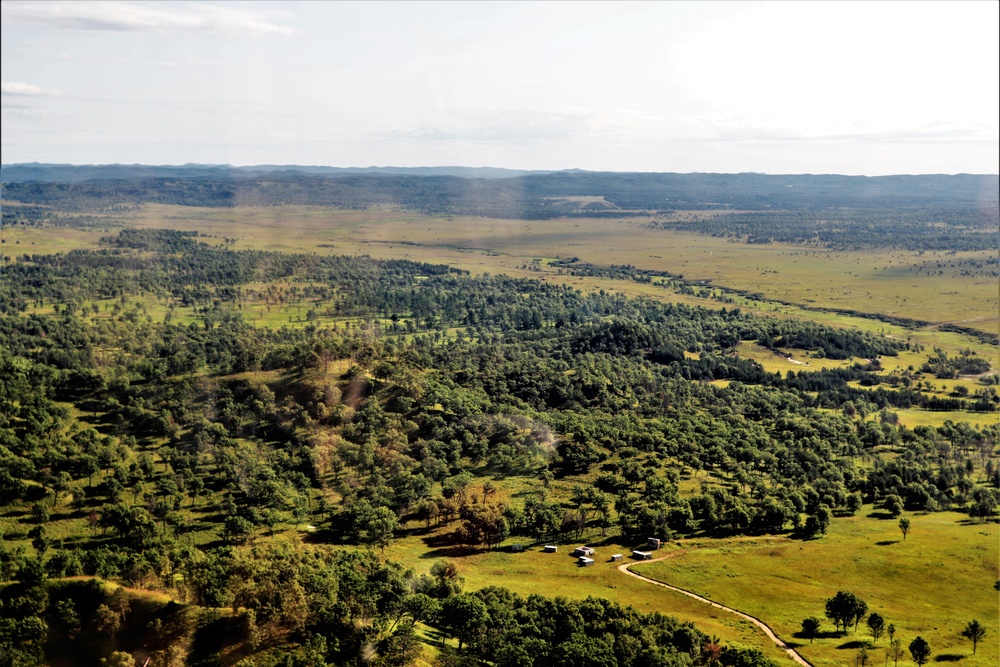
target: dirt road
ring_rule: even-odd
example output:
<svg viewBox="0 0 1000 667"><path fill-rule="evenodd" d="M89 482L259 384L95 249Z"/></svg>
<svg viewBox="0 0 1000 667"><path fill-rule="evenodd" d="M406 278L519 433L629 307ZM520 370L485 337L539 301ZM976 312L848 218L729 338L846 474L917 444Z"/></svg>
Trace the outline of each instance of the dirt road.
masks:
<svg viewBox="0 0 1000 667"><path fill-rule="evenodd" d="M803 667L813 667L810 663L778 637L771 628L762 621L748 614L728 607L683 589L652 579L631 571L629 567L640 563L624 563L617 567L621 572L654 585L660 586L692 598L716 608L730 613L749 621L761 629L778 647L782 649L797 663ZM641 563L650 563L665 560L670 557L663 557L650 560Z"/></svg>

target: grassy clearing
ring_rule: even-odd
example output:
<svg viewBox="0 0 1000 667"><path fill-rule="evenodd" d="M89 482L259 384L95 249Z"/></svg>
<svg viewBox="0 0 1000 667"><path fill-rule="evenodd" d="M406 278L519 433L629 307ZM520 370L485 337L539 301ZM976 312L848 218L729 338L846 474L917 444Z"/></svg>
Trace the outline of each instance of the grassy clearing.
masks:
<svg viewBox="0 0 1000 667"><path fill-rule="evenodd" d="M467 591L493 585L503 586L525 596L533 594L581 599L591 596L601 597L634 607L643 612L660 612L685 621L695 621L700 630L730 643L759 648L780 665L794 664L751 624L687 598L627 576L617 571L617 563L608 562L612 553L629 554L629 547L611 542L597 546L596 563L590 567L579 567L576 558L570 556L574 545L562 544L556 554L543 553L542 546L525 541L526 549L523 553L512 553L508 550L470 552L457 558L458 552L447 549L429 547L428 542L434 542L434 532L427 534L417 531L395 541L385 551L385 557L402 563L420 573L426 573L438 558L452 557L466 583ZM594 532L590 538L601 540ZM512 538L508 543L521 542Z"/></svg>
<svg viewBox="0 0 1000 667"><path fill-rule="evenodd" d="M783 375L788 371L797 372L849 367L860 360L855 359L839 360L824 358L815 358L807 350L787 349L776 352L761 346L751 341L743 341L735 348L739 357L756 361L769 373L779 373Z"/></svg>
<svg viewBox="0 0 1000 667"><path fill-rule="evenodd" d="M896 409L892 410L899 416L899 422L908 428L912 429L918 426L939 427L949 420L955 423L967 422L974 427L980 428L997 424L1000 420L1000 416L996 413L983 413L964 411L960 412L946 411L931 411L915 408L909 409Z"/></svg>
<svg viewBox="0 0 1000 667"><path fill-rule="evenodd" d="M969 523L964 515L955 513L907 514L913 525L905 542L894 520L867 517L868 506L857 516L833 521L824 539L803 541L781 538L750 538L685 541L672 559L635 568L646 576L684 588L765 620L784 639L801 644L800 652L817 666L852 664L859 641L870 640L863 624L856 635L834 636L832 624L824 618L824 634L813 643L795 634L801 631L801 620L809 616L824 617L824 602L839 590L852 591L893 624L905 647L917 634L926 638L938 661L960 661L964 665L994 665L1000 662L998 594L994 586L999 577L1000 525ZM973 658L971 643L959 636L961 629L974 618L989 627L989 633ZM883 636L873 652L875 664L881 664L887 640Z"/></svg>

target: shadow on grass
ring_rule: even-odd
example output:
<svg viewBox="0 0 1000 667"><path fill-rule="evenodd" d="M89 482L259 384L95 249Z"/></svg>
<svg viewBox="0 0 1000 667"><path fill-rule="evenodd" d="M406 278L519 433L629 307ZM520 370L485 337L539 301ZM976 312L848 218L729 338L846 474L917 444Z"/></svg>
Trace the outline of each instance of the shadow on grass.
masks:
<svg viewBox="0 0 1000 667"><path fill-rule="evenodd" d="M869 642L861 640L855 640L846 642L836 647L839 649L856 650L862 647L869 647Z"/></svg>
<svg viewBox="0 0 1000 667"><path fill-rule="evenodd" d="M897 518L892 514L888 512L880 511L874 511L866 515L868 519L869 518L877 519L882 520L891 520Z"/></svg>
<svg viewBox="0 0 1000 667"><path fill-rule="evenodd" d="M419 558L423 560L429 559L452 558L457 558L474 554L478 551L473 548L462 546L449 546L447 547L442 547L430 550L420 555Z"/></svg>
<svg viewBox="0 0 1000 667"><path fill-rule="evenodd" d="M831 639L843 636L839 631L821 631L813 634L813 639ZM802 640L809 640L810 636L801 631L792 634L794 638ZM804 644L798 644L799 647Z"/></svg>
<svg viewBox="0 0 1000 667"><path fill-rule="evenodd" d="M335 532L325 528L320 528L311 532L307 532L302 535L302 542L309 544L324 544L345 543Z"/></svg>
<svg viewBox="0 0 1000 667"><path fill-rule="evenodd" d="M887 546L900 543L900 540L884 540L882 541L876 542L877 547L878 546Z"/></svg>
<svg viewBox="0 0 1000 667"><path fill-rule="evenodd" d="M424 636L422 640L425 644L441 649L445 647L448 637L438 630L428 626L424 633Z"/></svg>
<svg viewBox="0 0 1000 667"><path fill-rule="evenodd" d="M959 661L964 660L967 656L959 654L940 654L934 658L934 662L955 662Z"/></svg>

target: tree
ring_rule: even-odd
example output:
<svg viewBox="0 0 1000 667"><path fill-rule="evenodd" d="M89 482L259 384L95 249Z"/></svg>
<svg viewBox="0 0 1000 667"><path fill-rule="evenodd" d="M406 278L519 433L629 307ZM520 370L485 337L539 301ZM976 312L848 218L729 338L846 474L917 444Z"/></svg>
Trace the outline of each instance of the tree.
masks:
<svg viewBox="0 0 1000 667"><path fill-rule="evenodd" d="M108 606L117 611L124 622L131 606L129 597L124 587L117 587L108 599Z"/></svg>
<svg viewBox="0 0 1000 667"><path fill-rule="evenodd" d="M107 635L113 639L121 624L121 619L118 613L106 604L100 604L96 611L96 626L99 631Z"/></svg>
<svg viewBox="0 0 1000 667"><path fill-rule="evenodd" d="M253 535L253 525L247 518L237 515L231 515L225 519L223 533L226 540L232 542L244 542Z"/></svg>
<svg viewBox="0 0 1000 667"><path fill-rule="evenodd" d="M373 548L378 547L382 552L390 544L394 531L398 525L398 519L396 515L390 508L382 506L374 509L362 528L362 541Z"/></svg>
<svg viewBox="0 0 1000 667"><path fill-rule="evenodd" d="M885 629L885 622L883 617L877 613L873 612L868 618L866 622L869 629L869 631L873 638L873 643L877 643L879 638L883 633Z"/></svg>
<svg viewBox="0 0 1000 667"><path fill-rule="evenodd" d="M890 656L894 662L894 667L898 664L898 659L904 655L904 652L900 639L892 639L887 650L887 660Z"/></svg>
<svg viewBox="0 0 1000 667"><path fill-rule="evenodd" d="M908 648L913 659L918 665L922 665L927 662L931 654L931 650L928 643L922 637L918 636L910 643Z"/></svg>
<svg viewBox="0 0 1000 667"><path fill-rule="evenodd" d="M450 635L458 639L460 650L464 644L469 643L484 626L488 619L488 612L486 604L478 597L465 593L461 593L447 598L442 604L439 617L441 623Z"/></svg>
<svg viewBox="0 0 1000 667"><path fill-rule="evenodd" d="M101 665L105 667L135 667L136 662L132 655L126 652L120 651L115 651L107 658L103 658L101 661Z"/></svg>
<svg viewBox="0 0 1000 667"><path fill-rule="evenodd" d="M78 635L81 628L80 619L72 599L68 599L56 602L55 609L55 614L58 619L65 629L67 637L73 639Z"/></svg>
<svg viewBox="0 0 1000 667"><path fill-rule="evenodd" d="M904 542L911 526L911 523L909 519L904 517L900 519L898 524L903 536Z"/></svg>
<svg viewBox="0 0 1000 667"><path fill-rule="evenodd" d="M821 623L820 619L813 617L808 617L802 621L802 633L809 638L811 643L812 643L816 634L818 633Z"/></svg>
<svg viewBox="0 0 1000 667"><path fill-rule="evenodd" d="M36 551L39 556L43 556L50 546L52 541L46 534L46 530L44 525L37 525L28 531L28 537L31 538L31 542Z"/></svg>
<svg viewBox="0 0 1000 667"><path fill-rule="evenodd" d="M806 520L805 529L808 534L812 536L819 534L825 534L832 518L832 513L829 507L825 505L820 505L814 514L810 515Z"/></svg>
<svg viewBox="0 0 1000 667"><path fill-rule="evenodd" d="M896 517L900 515L903 509L903 502L900 496L895 494L891 494L886 496L883 502L883 509L890 513L892 517Z"/></svg>
<svg viewBox="0 0 1000 667"><path fill-rule="evenodd" d="M854 623L856 631L857 624L867 611L867 604L851 592L840 591L834 597L827 600L825 607L826 616L832 620L837 628L843 628L843 632L846 634L849 626Z"/></svg>
<svg viewBox="0 0 1000 667"><path fill-rule="evenodd" d="M977 620L973 620L965 627L961 633L961 636L970 640L973 642L973 652L975 656L978 642L984 638L986 634L986 628L981 625Z"/></svg>

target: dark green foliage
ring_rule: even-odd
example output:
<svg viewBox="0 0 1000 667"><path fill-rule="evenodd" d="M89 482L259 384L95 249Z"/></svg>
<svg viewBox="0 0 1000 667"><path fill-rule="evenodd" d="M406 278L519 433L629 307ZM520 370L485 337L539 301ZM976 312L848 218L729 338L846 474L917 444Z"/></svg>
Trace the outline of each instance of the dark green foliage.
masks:
<svg viewBox="0 0 1000 667"><path fill-rule="evenodd" d="M960 632L961 636L970 640L973 644L973 653L975 655L978 642L985 638L987 632L985 627L980 624L977 620L973 620Z"/></svg>
<svg viewBox="0 0 1000 667"><path fill-rule="evenodd" d="M868 606L865 602L851 592L840 591L834 597L827 600L825 606L826 616L835 623L836 627L846 633L851 624L857 625L867 612Z"/></svg>
<svg viewBox="0 0 1000 667"><path fill-rule="evenodd" d="M909 650L912 658L917 665L922 665L927 662L931 654L931 650L929 644L922 637L918 636L909 644Z"/></svg>
<svg viewBox="0 0 1000 667"><path fill-rule="evenodd" d="M821 626L821 622L819 618L813 617L808 617L802 621L802 633L810 639L810 643L812 643Z"/></svg>

